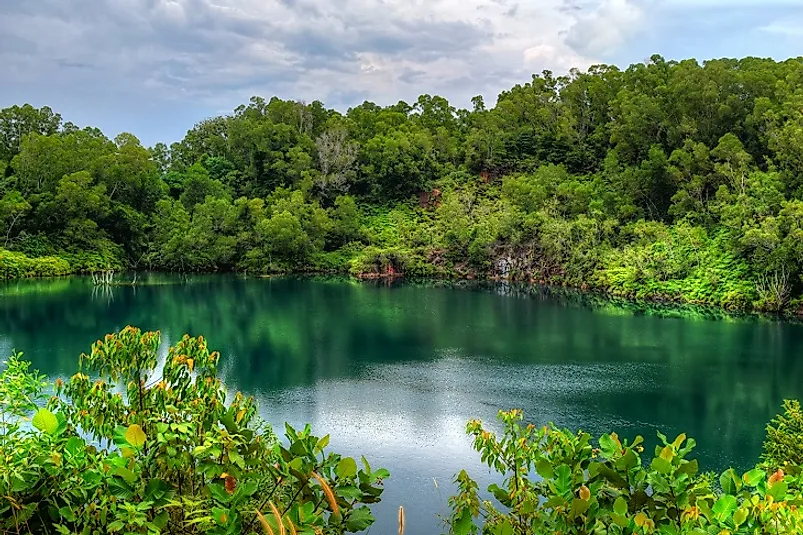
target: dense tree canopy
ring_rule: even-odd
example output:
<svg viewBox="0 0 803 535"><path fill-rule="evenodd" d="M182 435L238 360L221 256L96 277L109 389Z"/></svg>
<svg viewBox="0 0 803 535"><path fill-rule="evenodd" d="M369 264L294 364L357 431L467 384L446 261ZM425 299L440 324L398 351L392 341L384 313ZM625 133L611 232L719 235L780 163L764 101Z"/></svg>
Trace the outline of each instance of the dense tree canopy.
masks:
<svg viewBox="0 0 803 535"><path fill-rule="evenodd" d="M740 308L783 309L803 293L803 66L803 57L780 62L760 58L670 61L657 56L623 70L606 64L560 76L547 71L500 94L493 108L475 96L470 110L455 109L444 97L430 95L384 107L367 102L341 113L323 105L255 97L228 115L202 120L179 142L146 148L127 132L111 140L97 129L76 127L48 108L16 106L0 111L0 237L4 249L33 257L59 256L76 272L111 266L189 271L246 270L259 273L292 270L329 270L379 274L391 271L418 275L503 276L604 289L621 295L691 301Z"/></svg>

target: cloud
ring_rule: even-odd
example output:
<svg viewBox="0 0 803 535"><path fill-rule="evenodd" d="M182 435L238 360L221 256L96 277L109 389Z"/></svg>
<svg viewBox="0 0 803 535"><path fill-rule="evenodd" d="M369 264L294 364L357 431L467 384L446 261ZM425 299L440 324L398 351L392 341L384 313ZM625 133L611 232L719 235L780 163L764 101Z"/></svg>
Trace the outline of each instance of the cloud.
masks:
<svg viewBox="0 0 803 535"><path fill-rule="evenodd" d="M643 29L645 18L645 8L633 0L603 0L589 10L575 3L565 3L564 8L577 14L577 19L567 32L566 43L579 54L594 56L606 56L615 52L631 37Z"/></svg>
<svg viewBox="0 0 803 535"><path fill-rule="evenodd" d="M250 92L268 95L275 93L309 99L368 93L381 102L414 97L418 92L453 91L466 100L473 93L498 90L528 75L533 66L557 68L549 62L558 59L560 70L587 61L567 48L560 33L570 27L574 19L559 10L561 0L547 0L536 5L502 0L328 0L315 2L308 0L99 0L89 3L38 2L36 6L20 0L5 0L0 8L0 59L12 76L9 83L35 83L51 76L63 87L81 83L85 91L107 90L166 99L195 98L215 106L244 100ZM481 85L454 87L456 80L477 79ZM491 72L505 74L494 82Z"/></svg>
<svg viewBox="0 0 803 535"><path fill-rule="evenodd" d="M0 88L0 108L34 95L72 119L69 106L85 112L89 123L102 113L93 109L105 102L105 110L121 108L140 118L165 123L164 110L201 110L209 115L232 109L253 95L323 101L342 110L367 98L382 104L413 100L421 93L442 94L459 106L468 106L472 95L483 94L490 103L500 91L530 79L530 74L546 69L558 73L600 62L639 60L661 50L638 44L642 35L655 29L657 20L692 20L699 4L720 11L724 0L507 0L94 0L85 2L2 0L0 4L0 60L4 78ZM682 26L673 27L674 39L683 39ZM758 0L735 0L741 5L758 6ZM780 5L791 6L793 0L773 0Z"/></svg>
<svg viewBox="0 0 803 535"><path fill-rule="evenodd" d="M803 18L796 21L783 20L774 22L760 28L759 29L760 31L785 37L799 37L803 36Z"/></svg>

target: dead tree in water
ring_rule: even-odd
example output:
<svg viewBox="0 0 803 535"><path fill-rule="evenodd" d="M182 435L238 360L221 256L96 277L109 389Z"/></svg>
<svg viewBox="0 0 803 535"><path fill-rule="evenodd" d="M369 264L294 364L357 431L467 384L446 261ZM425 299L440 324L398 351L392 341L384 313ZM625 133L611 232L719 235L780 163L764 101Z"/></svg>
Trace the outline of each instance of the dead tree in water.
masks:
<svg viewBox="0 0 803 535"><path fill-rule="evenodd" d="M103 271L97 272L92 272L92 277L93 285L98 286L109 286L113 283L114 277L114 270L107 270Z"/></svg>

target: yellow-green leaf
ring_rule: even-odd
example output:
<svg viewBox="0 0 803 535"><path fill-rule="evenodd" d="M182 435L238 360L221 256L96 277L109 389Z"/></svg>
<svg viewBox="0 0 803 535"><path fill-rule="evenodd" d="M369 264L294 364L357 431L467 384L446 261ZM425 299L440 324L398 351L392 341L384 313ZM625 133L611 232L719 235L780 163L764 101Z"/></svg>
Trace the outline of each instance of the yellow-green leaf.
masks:
<svg viewBox="0 0 803 535"><path fill-rule="evenodd" d="M42 408L37 411L32 420L33 426L46 434L53 435L58 431L58 420L53 413L46 409Z"/></svg>
<svg viewBox="0 0 803 535"><path fill-rule="evenodd" d="M124 435L127 442L133 447L138 449L143 447L146 440L146 436L141 426L137 424L134 424L129 426Z"/></svg>
<svg viewBox="0 0 803 535"><path fill-rule="evenodd" d="M339 461L336 467L336 472L339 478L350 478L356 476L357 472L357 467L356 462L353 458L347 457Z"/></svg>
<svg viewBox="0 0 803 535"><path fill-rule="evenodd" d="M638 512L634 518L634 522L638 527L642 527L647 523L648 519L648 517L642 512Z"/></svg>
<svg viewBox="0 0 803 535"><path fill-rule="evenodd" d="M733 520L737 527L741 524L744 523L747 518L748 514L748 510L743 507L736 511L733 515Z"/></svg>

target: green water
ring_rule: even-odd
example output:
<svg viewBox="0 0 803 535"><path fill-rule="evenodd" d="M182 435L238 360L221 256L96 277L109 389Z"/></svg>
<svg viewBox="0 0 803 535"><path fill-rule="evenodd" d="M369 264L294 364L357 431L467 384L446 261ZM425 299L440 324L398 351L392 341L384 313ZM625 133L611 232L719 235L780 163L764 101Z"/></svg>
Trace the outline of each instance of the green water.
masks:
<svg viewBox="0 0 803 535"><path fill-rule="evenodd" d="M150 276L148 285L94 291L89 280L79 278L0 284L0 354L22 349L38 368L52 377L74 373L78 354L100 336L129 324L162 331L165 345L185 334L204 334L223 355L222 371L228 386L257 396L269 422L311 423L320 434L331 433L333 446L346 454L365 454L375 466L385 466L393 472L372 533L393 533L398 505L406 506L408 535L440 533L437 514L444 513L452 475L463 466L487 485L487 470L479 465L463 432L465 421L476 416L490 422L499 408L523 407L527 419L540 424L549 421L598 434L611 429L624 436L687 433L698 440L697 454L704 469L719 470L729 465L745 468L758 458L765 422L775 413L783 398L803 396L803 325L754 319L661 318L614 306L598 306L578 297L558 297L540 292L510 295L505 286L454 288L446 286L396 284L391 287L340 280L282 279L241 279L221 276L181 277Z"/></svg>

